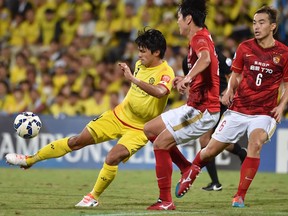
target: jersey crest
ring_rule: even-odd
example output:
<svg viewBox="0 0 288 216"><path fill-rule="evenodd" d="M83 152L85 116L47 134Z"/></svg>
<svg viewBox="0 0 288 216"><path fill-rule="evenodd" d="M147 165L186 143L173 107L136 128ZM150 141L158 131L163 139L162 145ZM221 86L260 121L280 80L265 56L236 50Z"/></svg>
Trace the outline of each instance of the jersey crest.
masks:
<svg viewBox="0 0 288 216"><path fill-rule="evenodd" d="M154 84L155 83L155 79L156 78L152 77L149 79L149 84Z"/></svg>
<svg viewBox="0 0 288 216"><path fill-rule="evenodd" d="M279 63L281 59L281 55L280 54L276 54L274 55L273 56L273 63L278 64L279 64Z"/></svg>

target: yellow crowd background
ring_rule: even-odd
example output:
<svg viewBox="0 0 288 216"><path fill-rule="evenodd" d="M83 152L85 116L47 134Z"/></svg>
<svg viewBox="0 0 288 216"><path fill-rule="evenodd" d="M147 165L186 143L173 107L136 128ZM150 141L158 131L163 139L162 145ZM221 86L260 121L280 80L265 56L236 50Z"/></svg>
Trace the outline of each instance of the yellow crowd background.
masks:
<svg viewBox="0 0 288 216"><path fill-rule="evenodd" d="M165 36L168 46L165 58L172 67L177 75L182 75L182 61L186 54L187 40L180 35L177 24L177 14L178 0L89 0L0 0L0 115L10 115L24 111L30 111L40 114L49 114L57 117L81 115L92 116L98 115L106 110L114 107L123 99L131 84L124 79L117 62L122 61L128 62L132 70L137 57L138 51L134 43L138 30L142 30L146 26L159 29ZM242 40L252 37L251 30L253 15L256 9L265 4L276 4L270 0L260 0L256 1L244 0L210 0L208 6L208 13L206 24L218 48L228 57L232 58L237 46ZM185 102L185 98L173 91L170 97L167 109L174 107Z"/></svg>

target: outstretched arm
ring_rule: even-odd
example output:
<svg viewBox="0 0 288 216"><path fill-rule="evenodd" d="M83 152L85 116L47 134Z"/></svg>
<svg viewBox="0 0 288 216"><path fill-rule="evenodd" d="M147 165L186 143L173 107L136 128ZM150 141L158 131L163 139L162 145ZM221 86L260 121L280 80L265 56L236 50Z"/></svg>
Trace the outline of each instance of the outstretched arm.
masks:
<svg viewBox="0 0 288 216"><path fill-rule="evenodd" d="M130 69L127 65L126 63L119 63L119 65L123 71L124 73L125 78L130 81L136 85L144 91L150 95L156 97L156 98L160 98L166 95L168 95L167 94L169 90L163 86L161 85L153 85L140 80L134 76L133 75Z"/></svg>

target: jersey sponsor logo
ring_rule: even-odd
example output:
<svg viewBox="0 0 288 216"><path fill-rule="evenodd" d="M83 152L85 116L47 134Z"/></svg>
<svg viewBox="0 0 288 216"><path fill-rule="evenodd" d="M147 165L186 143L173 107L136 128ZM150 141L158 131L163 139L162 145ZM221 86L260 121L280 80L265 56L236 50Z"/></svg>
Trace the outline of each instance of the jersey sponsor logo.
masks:
<svg viewBox="0 0 288 216"><path fill-rule="evenodd" d="M171 80L170 76L166 75L164 75L161 77L161 81L163 81L167 83L169 83L170 79Z"/></svg>
<svg viewBox="0 0 288 216"><path fill-rule="evenodd" d="M268 63L256 61L254 61L254 64L250 65L250 70L252 71L256 71L264 73L272 74L273 73L273 69L270 68L270 64Z"/></svg>
<svg viewBox="0 0 288 216"><path fill-rule="evenodd" d="M268 63L258 61L254 61L254 65L256 65L264 67L268 67L271 65Z"/></svg>

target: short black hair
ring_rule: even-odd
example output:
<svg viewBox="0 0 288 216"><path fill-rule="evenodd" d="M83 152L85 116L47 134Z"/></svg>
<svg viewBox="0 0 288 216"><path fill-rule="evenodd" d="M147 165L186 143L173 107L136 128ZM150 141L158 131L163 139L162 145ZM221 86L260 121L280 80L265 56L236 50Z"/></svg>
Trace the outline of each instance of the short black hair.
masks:
<svg viewBox="0 0 288 216"><path fill-rule="evenodd" d="M154 52L159 50L160 52L159 58L163 59L166 51L166 40L162 33L158 30L154 29L149 29L145 27L142 31L138 31L138 37L135 39L135 43L140 47L146 48L152 52L150 53L154 53Z"/></svg>
<svg viewBox="0 0 288 216"><path fill-rule="evenodd" d="M264 13L266 13L268 15L270 23L275 23L277 26L278 22L278 11L275 9L269 6L265 5L266 6L263 6L256 11L255 14ZM277 31L277 27L276 27L273 32L275 34Z"/></svg>
<svg viewBox="0 0 288 216"><path fill-rule="evenodd" d="M256 14L260 13L264 13L268 14L269 17L269 21L272 23L277 23L278 21L278 11L275 9L269 6L264 6L260 8L254 13Z"/></svg>
<svg viewBox="0 0 288 216"><path fill-rule="evenodd" d="M189 15L191 15L194 23L195 23L196 26L201 27L205 27L205 20L207 15L207 11L206 0L183 0L181 4L179 5L178 12L180 13L185 17Z"/></svg>

